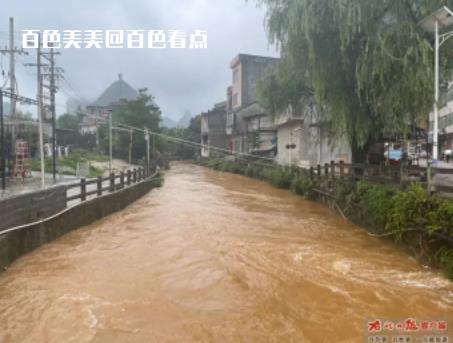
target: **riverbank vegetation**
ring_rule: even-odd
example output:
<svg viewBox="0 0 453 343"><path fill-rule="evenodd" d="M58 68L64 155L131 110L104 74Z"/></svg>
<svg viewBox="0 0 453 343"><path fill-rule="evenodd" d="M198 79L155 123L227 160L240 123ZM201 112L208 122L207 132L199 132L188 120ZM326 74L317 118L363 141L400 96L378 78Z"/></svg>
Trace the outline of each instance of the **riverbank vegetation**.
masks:
<svg viewBox="0 0 453 343"><path fill-rule="evenodd" d="M65 156L57 158L57 171L62 174L67 175L76 175L77 166L82 163L89 163L90 161L103 162L107 162L109 157L95 152L77 149L70 152L69 156ZM90 164L89 171L89 177L95 177L103 175L104 171L100 168L98 168ZM45 172L52 173L52 157L46 157L44 161L45 163ZM31 166L33 171L40 171L40 158L35 158L31 160Z"/></svg>
<svg viewBox="0 0 453 343"><path fill-rule="evenodd" d="M421 185L415 183L405 188L399 188L362 181L355 181L349 178L324 179L311 178L309 174L297 168L282 167L276 165L227 157L202 160L201 164L220 171L236 173L259 179L268 182L277 187L288 189L297 194L313 200L322 199L334 204L335 208L344 216L367 228L373 235L392 238L398 243L409 248L414 255L424 262L441 268L449 278L453 280L453 200L442 199L430 196Z"/></svg>

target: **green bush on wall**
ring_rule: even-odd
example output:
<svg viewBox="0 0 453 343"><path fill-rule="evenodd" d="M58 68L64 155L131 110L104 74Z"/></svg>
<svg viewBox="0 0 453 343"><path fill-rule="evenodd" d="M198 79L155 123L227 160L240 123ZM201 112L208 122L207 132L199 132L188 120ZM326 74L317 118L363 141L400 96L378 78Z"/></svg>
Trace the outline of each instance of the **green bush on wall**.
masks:
<svg viewBox="0 0 453 343"><path fill-rule="evenodd" d="M370 220L373 225L379 228L386 228L393 204L393 197L395 194L394 190L381 185L370 184L369 182L357 182L357 186L355 190L357 197L359 200L360 205L366 209L368 219Z"/></svg>
<svg viewBox="0 0 453 343"><path fill-rule="evenodd" d="M308 197L313 188L314 185L312 180L307 176L296 176L292 181L291 186L291 190L295 193L302 196Z"/></svg>

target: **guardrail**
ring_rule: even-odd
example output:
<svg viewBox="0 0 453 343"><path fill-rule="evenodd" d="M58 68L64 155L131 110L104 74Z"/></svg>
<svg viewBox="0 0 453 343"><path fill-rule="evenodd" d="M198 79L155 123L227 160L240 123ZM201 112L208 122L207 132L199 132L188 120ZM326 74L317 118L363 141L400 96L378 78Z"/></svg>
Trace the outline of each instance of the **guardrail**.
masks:
<svg viewBox="0 0 453 343"><path fill-rule="evenodd" d="M418 182L426 185L427 189L430 193L449 197L453 196L453 183L446 185L433 183L435 176L451 176L453 181L453 169L415 166L404 165L396 166L388 165L352 164L348 164L341 161L338 163L332 161L330 162L307 169L296 167L301 172L307 174L313 179L344 177L348 177L357 180L364 180L372 182L388 184L399 187L412 182Z"/></svg>
<svg viewBox="0 0 453 343"><path fill-rule="evenodd" d="M118 174L111 173L109 176L103 177L100 176L96 178L90 179L82 178L79 182L66 185L66 202L68 203L75 200L85 201L91 196L101 196L105 191L110 193L119 190L148 178L158 173L154 171L152 175L148 169L142 168L134 169L125 171ZM78 190L78 193L74 193Z"/></svg>

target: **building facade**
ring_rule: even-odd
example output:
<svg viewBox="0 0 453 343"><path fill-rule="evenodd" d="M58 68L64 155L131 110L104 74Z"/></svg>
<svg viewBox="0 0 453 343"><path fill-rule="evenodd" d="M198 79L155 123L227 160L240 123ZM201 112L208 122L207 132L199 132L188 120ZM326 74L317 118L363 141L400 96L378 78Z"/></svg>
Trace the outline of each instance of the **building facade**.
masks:
<svg viewBox="0 0 453 343"><path fill-rule="evenodd" d="M327 126L323 125L314 111L307 108L302 111L294 111L290 106L285 112L280 114L276 120L278 143L276 160L278 164L297 166L307 168L318 164L322 165L333 161L338 162L341 160L346 163L350 163L352 159L351 147L345 139L331 133Z"/></svg>
<svg viewBox="0 0 453 343"><path fill-rule="evenodd" d="M225 151L227 148L226 121L226 113L227 103L225 101L214 105L213 109L201 114L201 130L202 146L201 153L202 157L208 157L217 150L221 150Z"/></svg>
<svg viewBox="0 0 453 343"><path fill-rule="evenodd" d="M259 155L275 155L277 147L277 133L271 116L257 103L257 84L264 76L268 69L276 65L280 59L277 58L240 54L233 59L230 65L232 72L232 84L227 90L227 106L226 133L228 137L228 147L231 152L249 153Z"/></svg>

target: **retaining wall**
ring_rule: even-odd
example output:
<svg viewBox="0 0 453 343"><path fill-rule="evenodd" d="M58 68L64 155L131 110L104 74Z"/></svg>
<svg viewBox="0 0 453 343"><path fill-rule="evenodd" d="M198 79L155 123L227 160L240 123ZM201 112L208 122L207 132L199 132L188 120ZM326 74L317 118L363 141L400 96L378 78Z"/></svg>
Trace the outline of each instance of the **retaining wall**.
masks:
<svg viewBox="0 0 453 343"><path fill-rule="evenodd" d="M114 212L121 210L144 195L152 189L160 184L159 179L148 179L121 190L85 201L73 207L68 208L48 218L43 220L0 232L0 271L4 270L15 260L26 253L71 231L94 222Z"/></svg>

